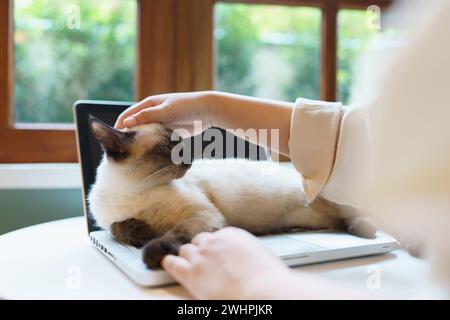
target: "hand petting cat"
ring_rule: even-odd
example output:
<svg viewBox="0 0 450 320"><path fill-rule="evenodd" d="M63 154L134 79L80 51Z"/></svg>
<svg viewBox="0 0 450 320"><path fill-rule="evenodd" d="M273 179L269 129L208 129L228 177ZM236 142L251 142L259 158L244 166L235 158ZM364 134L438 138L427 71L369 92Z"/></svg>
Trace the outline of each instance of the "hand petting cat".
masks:
<svg viewBox="0 0 450 320"><path fill-rule="evenodd" d="M189 93L176 93L151 96L145 99L129 108L120 115L116 122L115 127L119 129L128 128L149 123L162 123L173 129L184 129L189 131L193 135L200 133L193 130L193 125L194 121L202 121L203 131L216 124L214 117L216 113L211 110L212 106L210 102L210 92L191 92Z"/></svg>
<svg viewBox="0 0 450 320"><path fill-rule="evenodd" d="M194 121L202 121L202 131L212 126L227 129L257 130L262 129L270 131L275 128L279 133L278 141L274 145L268 145L259 141L250 141L270 148L274 151L285 155L289 153L288 144L290 132L290 125L293 103L251 97L215 91L201 91L203 92L174 93L151 96L125 110L118 118L115 125L117 129L129 128L148 123L161 123L173 129L184 129L189 131L191 135L199 134L194 129ZM245 140L250 138L242 136ZM273 141L267 141L269 144Z"/></svg>

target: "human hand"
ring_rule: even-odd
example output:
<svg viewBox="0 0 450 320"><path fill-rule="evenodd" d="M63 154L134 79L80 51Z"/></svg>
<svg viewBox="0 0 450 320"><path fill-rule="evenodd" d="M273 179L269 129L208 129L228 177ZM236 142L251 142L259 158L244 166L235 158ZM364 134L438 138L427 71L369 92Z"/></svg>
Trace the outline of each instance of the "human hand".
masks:
<svg viewBox="0 0 450 320"><path fill-rule="evenodd" d="M169 255L162 260L162 267L179 282L195 297L201 299L247 299L276 297L277 286L291 276L289 269L274 255L266 249L260 241L249 233L240 229L229 227L213 233L199 233L191 242L180 247L179 256Z"/></svg>
<svg viewBox="0 0 450 320"><path fill-rule="evenodd" d="M252 97L216 91L204 91L200 92L174 93L151 96L125 110L118 118L115 126L119 129L127 128L148 123L162 123L172 129L184 129L177 132L182 138L198 134L212 126L227 129L243 129L241 130L234 130L234 134L253 143L268 147L277 152L288 155L289 151L290 126L292 111L294 107L292 103ZM265 142L257 137L251 137L247 134L247 130L259 130L261 129L272 132L272 129L277 131L276 144L270 139L271 143ZM201 121L199 126L196 120Z"/></svg>
<svg viewBox="0 0 450 320"><path fill-rule="evenodd" d="M202 92L174 93L151 96L130 107L119 116L114 127L121 129L149 123L163 123L173 129L184 129L189 131L191 135L199 133L194 130L194 121L202 121L202 131L214 125L214 121L215 115L212 110L212 104L209 102L213 95L209 92L206 91Z"/></svg>

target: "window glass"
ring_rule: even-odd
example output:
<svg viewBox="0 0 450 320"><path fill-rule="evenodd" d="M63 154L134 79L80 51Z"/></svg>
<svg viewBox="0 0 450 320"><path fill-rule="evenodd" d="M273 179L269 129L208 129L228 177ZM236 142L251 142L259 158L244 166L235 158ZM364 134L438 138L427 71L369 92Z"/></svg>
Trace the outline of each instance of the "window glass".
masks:
<svg viewBox="0 0 450 320"><path fill-rule="evenodd" d="M14 0L14 117L16 122L29 123L39 123L46 122L67 123L72 122L72 104L79 99L125 100L130 102L134 96L134 85L136 46L136 0Z"/></svg>
<svg viewBox="0 0 450 320"><path fill-rule="evenodd" d="M215 5L215 87L219 90L247 95L291 101L300 96L313 99L319 98L320 92L320 34L321 14L320 9L315 8L273 5L250 4L233 4L220 2Z"/></svg>
<svg viewBox="0 0 450 320"><path fill-rule="evenodd" d="M354 68L357 64L358 59L367 47L370 42L377 33L378 26L374 25L377 20L372 11L343 9L338 12L338 68L337 73L338 95L338 100L346 104L350 102Z"/></svg>

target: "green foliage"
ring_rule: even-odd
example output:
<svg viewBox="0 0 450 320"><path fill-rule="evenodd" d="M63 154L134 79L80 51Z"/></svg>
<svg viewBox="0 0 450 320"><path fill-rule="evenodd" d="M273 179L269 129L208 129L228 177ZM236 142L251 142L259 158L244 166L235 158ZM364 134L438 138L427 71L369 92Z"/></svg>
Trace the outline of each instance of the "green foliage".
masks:
<svg viewBox="0 0 450 320"><path fill-rule="evenodd" d="M338 39L339 43L338 48L338 68L337 72L338 92L339 99L345 103L349 102L352 88L352 75L354 71L353 67L359 56L366 48L371 39L377 31L371 30L367 27L367 15L365 11L357 10L340 10L338 17Z"/></svg>
<svg viewBox="0 0 450 320"><path fill-rule="evenodd" d="M319 88L320 14L320 9L265 5L225 4L217 3L215 13L216 25L215 32L217 53L216 58L216 87L221 90L231 92L250 95L260 94L265 95L258 87L268 88L278 99L293 100L298 96L318 98ZM276 69L278 65L276 60L284 60L284 65L279 66L290 70L283 72ZM280 75L286 77L288 81L275 78ZM263 76L265 68L269 74L269 78ZM262 54L264 59L258 59Z"/></svg>
<svg viewBox="0 0 450 320"><path fill-rule="evenodd" d="M136 1L107 0L93 1L88 0L64 1L38 0L31 1L15 0L15 119L20 122L72 122L72 103L79 99L132 100L134 88L135 51L136 31ZM71 16L71 5L78 5L80 9L80 29L72 29L68 27L68 20Z"/></svg>
<svg viewBox="0 0 450 320"><path fill-rule="evenodd" d="M292 101L298 96L314 99L319 98L320 90L320 27L321 17L320 10L313 8L266 5L224 4L219 3L216 7L216 45L217 49L216 86L220 90L251 95L259 95ZM352 83L353 64L375 33L367 28L366 22L367 16L365 11L359 10L340 10L339 14L338 49L338 98L345 103L349 102ZM280 72L277 68L281 67L277 60L283 60L291 72ZM288 41L267 41L265 35L272 35ZM262 61L257 58L262 52L272 52ZM269 69L273 76L264 77L263 69ZM264 90L269 90L267 95Z"/></svg>
<svg viewBox="0 0 450 320"><path fill-rule="evenodd" d="M218 40L216 44L217 55L216 56L216 87L222 91L238 93L248 95L254 95L255 85L254 81L250 77L252 55L256 48L257 42L257 29L252 25L249 6L243 5L227 5L219 3L216 6L215 16L217 28L215 30L215 36Z"/></svg>
<svg viewBox="0 0 450 320"><path fill-rule="evenodd" d="M286 49L286 58L294 71L294 75L292 81L283 89L287 101L293 101L298 97L303 97L311 99L319 99L320 95L320 50L321 46L320 42L321 38L320 33L320 13L319 9L305 8L300 8L289 20L288 28L296 33L296 41L294 45Z"/></svg>
<svg viewBox="0 0 450 320"><path fill-rule="evenodd" d="M132 100L134 95L134 80L136 45L136 0L15 0L15 20L15 119L20 122L72 122L72 103L79 99ZM224 91L293 101L299 96L315 99L319 98L320 86L320 36L321 14L318 8L266 5L231 4L218 2L215 8L216 88ZM352 64L373 34L365 26L365 11L341 10L339 16L338 78L339 96L342 101L348 102L352 81ZM70 29L68 23L72 14L71 9L74 4L80 9L80 29Z"/></svg>

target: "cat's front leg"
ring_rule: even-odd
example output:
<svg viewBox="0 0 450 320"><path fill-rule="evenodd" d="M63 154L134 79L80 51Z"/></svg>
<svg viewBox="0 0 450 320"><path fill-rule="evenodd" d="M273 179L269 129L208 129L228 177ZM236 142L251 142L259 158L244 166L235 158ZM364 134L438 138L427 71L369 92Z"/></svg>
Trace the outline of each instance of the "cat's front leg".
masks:
<svg viewBox="0 0 450 320"><path fill-rule="evenodd" d="M150 268L159 268L162 258L169 254L177 255L179 250L180 246L191 241L194 236L201 232L213 232L225 226L225 220L220 212L210 212L197 215L180 223L161 237L146 244L143 250L143 262Z"/></svg>
<svg viewBox="0 0 450 320"><path fill-rule="evenodd" d="M142 220L134 218L130 218L119 222L115 222L111 225L110 230L112 235L119 241L125 244L134 246L139 248L143 246L155 237L154 233L148 224Z"/></svg>

